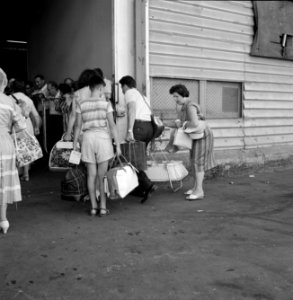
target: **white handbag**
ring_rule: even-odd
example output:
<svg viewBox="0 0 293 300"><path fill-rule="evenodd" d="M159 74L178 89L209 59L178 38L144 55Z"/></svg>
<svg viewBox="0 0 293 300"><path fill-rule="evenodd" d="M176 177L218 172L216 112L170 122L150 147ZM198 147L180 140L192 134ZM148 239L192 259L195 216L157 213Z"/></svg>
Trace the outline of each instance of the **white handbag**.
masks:
<svg viewBox="0 0 293 300"><path fill-rule="evenodd" d="M191 149L192 147L192 140L190 136L186 133L185 133L183 128L178 128L175 133L174 136L173 146L174 145L179 147L188 148L186 149Z"/></svg>
<svg viewBox="0 0 293 300"><path fill-rule="evenodd" d="M109 195L110 193L110 198L117 198L118 195L121 198L123 198L129 194L133 190L138 186L137 170L124 158L127 163L123 163L118 156L117 158L119 163L118 167L111 168L106 175L107 180L106 184Z"/></svg>
<svg viewBox="0 0 293 300"><path fill-rule="evenodd" d="M154 182L169 182L170 184L171 189L175 192L182 188L183 184L182 180L188 175L188 172L184 165L182 161L168 160L169 159L159 162L158 162L153 159L152 161L148 161L148 166L146 171L145 171L150 180ZM176 189L173 183L178 181L179 185Z"/></svg>

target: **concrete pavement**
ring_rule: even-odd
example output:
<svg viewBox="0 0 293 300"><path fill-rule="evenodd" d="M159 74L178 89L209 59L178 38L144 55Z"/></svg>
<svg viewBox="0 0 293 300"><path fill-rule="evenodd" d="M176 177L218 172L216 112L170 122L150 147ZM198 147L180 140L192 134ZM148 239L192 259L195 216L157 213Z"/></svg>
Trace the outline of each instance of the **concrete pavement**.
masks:
<svg viewBox="0 0 293 300"><path fill-rule="evenodd" d="M139 199L130 196L122 200L108 201L111 215L101 218L88 216L85 212L90 203L73 203L61 200L59 196L61 173L32 172L31 181L22 185L24 198L16 211L14 206L9 207L9 218L11 226L6 236L0 234L0 300L33 300L69 300L90 299L164 300L207 299L224 300L241 299L288 300L293 299L293 190L292 182L293 169L280 169L274 171L236 176L211 178L206 181L205 187L206 197L203 201L189 202L185 201L181 191L173 193L164 185L143 205L139 203ZM185 189L191 187L188 178L185 182Z"/></svg>

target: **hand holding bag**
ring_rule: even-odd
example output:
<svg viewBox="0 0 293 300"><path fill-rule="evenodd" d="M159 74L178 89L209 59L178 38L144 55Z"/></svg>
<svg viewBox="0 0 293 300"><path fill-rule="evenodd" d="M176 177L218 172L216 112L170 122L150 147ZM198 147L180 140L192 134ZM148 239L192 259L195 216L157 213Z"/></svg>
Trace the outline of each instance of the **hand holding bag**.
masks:
<svg viewBox="0 0 293 300"><path fill-rule="evenodd" d="M25 130L19 132L15 132L15 130L13 127L13 138L15 146L16 152L16 163L17 167L22 167L31 163L35 161L43 156L42 150L38 141L35 136L34 136L30 134Z"/></svg>
<svg viewBox="0 0 293 300"><path fill-rule="evenodd" d="M63 136L62 136L61 140L56 143L53 147L50 152L49 161L49 170L52 171L66 171L76 165L69 162L70 157L73 150L73 142L67 142L63 141Z"/></svg>
<svg viewBox="0 0 293 300"><path fill-rule="evenodd" d="M117 198L118 195L121 199L125 197L133 190L138 186L138 182L137 171L124 157L126 163L122 163L120 157L116 156L112 162L112 166L116 157L118 161L119 166L110 169L106 175L107 181L106 185L108 190L110 194L110 198Z"/></svg>
<svg viewBox="0 0 293 300"><path fill-rule="evenodd" d="M186 148L190 150L192 147L192 140L188 134L184 132L184 129L182 128L178 128L175 133L174 135L174 139L173 144L174 145L178 147L181 147Z"/></svg>

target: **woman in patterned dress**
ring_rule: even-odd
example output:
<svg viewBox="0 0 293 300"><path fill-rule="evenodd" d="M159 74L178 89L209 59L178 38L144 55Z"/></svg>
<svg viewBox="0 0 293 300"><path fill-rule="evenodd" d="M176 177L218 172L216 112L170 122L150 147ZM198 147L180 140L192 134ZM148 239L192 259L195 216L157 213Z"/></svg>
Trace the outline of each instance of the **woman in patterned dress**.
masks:
<svg viewBox="0 0 293 300"><path fill-rule="evenodd" d="M15 147L11 135L12 125L17 133L26 128L25 120L21 115L20 109L16 104L13 99L7 96L3 93L7 83L7 77L3 70L0 67L0 141L1 139L0 148L0 208L1 212L0 225L0 230L6 233L9 227L9 223L7 219L7 204L11 204L15 202L21 201L21 191L17 168L16 167Z"/></svg>
<svg viewBox="0 0 293 300"><path fill-rule="evenodd" d="M200 139L193 139L192 149L190 151L190 159L194 181L193 187L189 190L185 192L186 198L189 201L202 199L204 198L203 183L204 175L206 171L216 166L213 151L214 141L213 134L211 130L207 124L204 133L204 137ZM200 107L189 99L189 90L183 85L179 84L171 87L169 91L176 103L178 105L182 106L180 120L177 120L176 125L177 127L181 127L185 121L185 127L190 127L194 128L198 126L200 120L205 120L201 112Z"/></svg>
<svg viewBox="0 0 293 300"><path fill-rule="evenodd" d="M11 88L12 90L11 96L16 102L21 109L21 112L26 122L26 129L29 134L34 135L38 135L40 132L41 122L41 118L32 100L28 96L24 94L25 86L24 82L17 80L15 80L12 84ZM23 166L19 172L21 174L21 181L29 181L29 176L30 164Z"/></svg>

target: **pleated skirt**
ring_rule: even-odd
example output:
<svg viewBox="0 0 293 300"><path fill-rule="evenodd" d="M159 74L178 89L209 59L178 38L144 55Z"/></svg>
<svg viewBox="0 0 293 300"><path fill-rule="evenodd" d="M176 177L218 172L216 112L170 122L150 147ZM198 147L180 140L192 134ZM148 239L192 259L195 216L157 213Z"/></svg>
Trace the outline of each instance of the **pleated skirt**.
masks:
<svg viewBox="0 0 293 300"><path fill-rule="evenodd" d="M192 171L195 172L201 172L206 171L215 167L216 165L216 161L215 161L213 149L214 149L214 139L213 134L210 128L208 126L205 130L205 134L203 138L198 140L193 140L193 143L192 148L190 151L190 161L192 165Z"/></svg>
<svg viewBox="0 0 293 300"><path fill-rule="evenodd" d="M0 133L0 142L1 140L0 147L0 205L7 204L11 204L22 200L21 195L21 190L18 172L16 165L15 149L13 141L9 133Z"/></svg>

